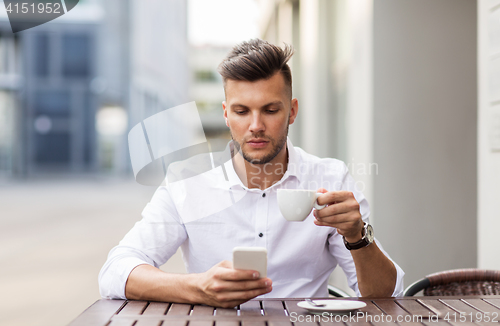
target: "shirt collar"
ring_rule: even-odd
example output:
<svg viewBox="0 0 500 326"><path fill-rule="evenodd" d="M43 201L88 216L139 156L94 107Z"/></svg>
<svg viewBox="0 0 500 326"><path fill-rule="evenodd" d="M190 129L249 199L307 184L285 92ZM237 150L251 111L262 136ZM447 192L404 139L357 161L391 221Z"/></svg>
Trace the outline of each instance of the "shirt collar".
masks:
<svg viewBox="0 0 500 326"><path fill-rule="evenodd" d="M275 184L279 184L283 182L290 176L294 176L299 178L299 161L298 154L295 149L290 139L287 136L288 161L287 170L280 181ZM244 189L246 188L241 181L236 172L232 163L231 159L224 163L224 165L227 176L230 188L234 186L239 186ZM233 146L232 141L230 141L225 149L230 151Z"/></svg>

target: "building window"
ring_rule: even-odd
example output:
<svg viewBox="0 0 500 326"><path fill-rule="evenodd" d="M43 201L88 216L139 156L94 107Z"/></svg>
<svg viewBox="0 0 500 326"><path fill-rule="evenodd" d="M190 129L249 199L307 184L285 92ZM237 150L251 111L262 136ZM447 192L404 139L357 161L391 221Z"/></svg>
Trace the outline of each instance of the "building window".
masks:
<svg viewBox="0 0 500 326"><path fill-rule="evenodd" d="M35 110L36 114L45 114L51 116L66 117L70 117L70 95L68 91L62 90L49 90L45 91L38 91L35 96Z"/></svg>
<svg viewBox="0 0 500 326"><path fill-rule="evenodd" d="M64 77L70 77L85 78L90 76L90 48L91 44L89 35L77 35L73 34L63 36L62 53L63 54L62 61L62 71Z"/></svg>
<svg viewBox="0 0 500 326"><path fill-rule="evenodd" d="M48 35L44 34L37 34L34 40L34 51L33 55L34 59L34 74L39 77L45 77L49 75L49 39Z"/></svg>

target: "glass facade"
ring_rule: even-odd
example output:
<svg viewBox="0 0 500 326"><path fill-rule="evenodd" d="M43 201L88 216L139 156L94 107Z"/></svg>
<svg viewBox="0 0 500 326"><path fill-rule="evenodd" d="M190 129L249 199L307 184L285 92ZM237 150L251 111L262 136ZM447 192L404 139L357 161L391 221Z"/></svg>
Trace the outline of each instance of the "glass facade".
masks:
<svg viewBox="0 0 500 326"><path fill-rule="evenodd" d="M33 60L35 72L34 72L37 77L44 77L48 76L49 72L49 36L44 34L40 34L35 37L34 41L34 45L36 50L36 54L34 56L34 60Z"/></svg>
<svg viewBox="0 0 500 326"><path fill-rule="evenodd" d="M90 87L96 53L93 47L96 29L84 26L69 31L64 28L48 31L39 31L31 36L27 35L24 41L28 63L24 76L27 83L23 98L25 113L21 118L26 134L24 150L26 151L26 164L27 173L42 171L55 167L62 171L66 170L71 171L91 169L96 156L95 131L96 94L90 92Z"/></svg>
<svg viewBox="0 0 500 326"><path fill-rule="evenodd" d="M85 78L89 77L90 71L91 57L90 53L91 49L91 43L89 35L81 34L73 35L69 34L62 37L62 73L64 77L73 78Z"/></svg>

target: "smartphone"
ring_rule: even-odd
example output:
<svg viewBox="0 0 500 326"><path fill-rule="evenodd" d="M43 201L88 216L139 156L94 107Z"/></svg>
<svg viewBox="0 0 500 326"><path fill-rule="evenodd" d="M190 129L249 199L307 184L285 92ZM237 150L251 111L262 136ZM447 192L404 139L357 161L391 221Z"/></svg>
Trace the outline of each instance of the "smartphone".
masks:
<svg viewBox="0 0 500 326"><path fill-rule="evenodd" d="M267 249L262 247L235 247L233 250L233 269L251 270L255 270L259 272L261 278L267 277Z"/></svg>

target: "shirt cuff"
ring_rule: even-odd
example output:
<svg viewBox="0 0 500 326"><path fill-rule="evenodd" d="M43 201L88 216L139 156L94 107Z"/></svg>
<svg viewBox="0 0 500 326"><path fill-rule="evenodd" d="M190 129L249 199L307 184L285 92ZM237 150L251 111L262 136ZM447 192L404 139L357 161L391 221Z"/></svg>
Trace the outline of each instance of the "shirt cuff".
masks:
<svg viewBox="0 0 500 326"><path fill-rule="evenodd" d="M109 299L127 299L125 295L125 289L126 283L130 274L134 268L140 265L153 265L137 257L125 257L127 258L122 258L109 265L106 271L101 271L100 280L100 292L102 298Z"/></svg>

